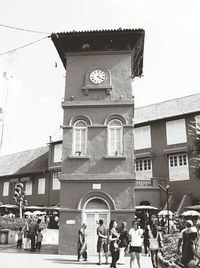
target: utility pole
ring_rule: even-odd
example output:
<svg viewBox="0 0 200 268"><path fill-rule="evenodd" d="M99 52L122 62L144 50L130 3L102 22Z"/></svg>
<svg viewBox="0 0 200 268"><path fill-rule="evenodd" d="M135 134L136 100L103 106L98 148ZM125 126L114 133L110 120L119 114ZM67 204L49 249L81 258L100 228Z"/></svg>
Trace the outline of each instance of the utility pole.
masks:
<svg viewBox="0 0 200 268"><path fill-rule="evenodd" d="M171 186L167 185L165 187L160 184L159 183L159 187L166 193L166 197L167 209L167 219L168 233L168 235L170 231L169 218L169 187Z"/></svg>
<svg viewBox="0 0 200 268"><path fill-rule="evenodd" d="M4 72L3 75L3 77L5 81L2 93L1 108L2 117L0 121L2 121L1 129L0 142L0 156L2 152L3 140L4 136L5 120L7 108L8 97L9 89L9 79L13 77L12 76L7 74L7 72Z"/></svg>

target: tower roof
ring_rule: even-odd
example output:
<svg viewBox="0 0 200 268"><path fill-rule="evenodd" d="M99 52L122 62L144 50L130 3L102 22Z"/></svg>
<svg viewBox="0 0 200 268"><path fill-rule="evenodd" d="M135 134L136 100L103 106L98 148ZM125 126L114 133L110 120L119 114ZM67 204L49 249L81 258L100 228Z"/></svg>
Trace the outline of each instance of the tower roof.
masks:
<svg viewBox="0 0 200 268"><path fill-rule="evenodd" d="M89 53L99 51L130 51L132 54L132 76L141 76L142 73L143 63L144 37L145 33L143 29L120 29L115 30L83 31L78 31L54 33L51 34L51 38L56 48L65 68L66 68L66 60L65 53L78 53L76 52Z"/></svg>

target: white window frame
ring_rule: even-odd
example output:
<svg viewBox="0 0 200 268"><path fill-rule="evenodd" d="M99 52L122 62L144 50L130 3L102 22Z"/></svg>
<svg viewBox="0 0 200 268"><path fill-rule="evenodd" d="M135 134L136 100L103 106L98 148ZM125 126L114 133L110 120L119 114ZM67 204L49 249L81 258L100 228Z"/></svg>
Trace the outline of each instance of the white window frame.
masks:
<svg viewBox="0 0 200 268"><path fill-rule="evenodd" d="M182 119L174 120L166 122L166 129L167 145L177 144L181 143L185 143L187 142L186 127L185 120L184 118Z"/></svg>
<svg viewBox="0 0 200 268"><path fill-rule="evenodd" d="M151 158L139 158L141 159L136 159L135 166L136 180L152 180L150 179L154 176L152 176L152 162Z"/></svg>
<svg viewBox="0 0 200 268"><path fill-rule="evenodd" d="M45 194L46 180L45 178L38 178L38 194Z"/></svg>
<svg viewBox="0 0 200 268"><path fill-rule="evenodd" d="M62 143L58 144L56 144L54 145L54 149L53 162L55 163L62 162Z"/></svg>
<svg viewBox="0 0 200 268"><path fill-rule="evenodd" d="M86 155L87 149L87 136L88 134L87 123L86 121L81 119L82 120L78 120L74 123L73 130L73 142L72 151L72 155L78 156L82 156ZM79 132L79 144L77 144L77 136ZM76 126L80 123L82 123L86 126ZM85 135L85 137L83 141L82 136ZM82 133L86 132L85 133L85 134Z"/></svg>
<svg viewBox="0 0 200 268"><path fill-rule="evenodd" d="M29 181L25 181L25 194L28 195L32 195L32 182L30 179Z"/></svg>
<svg viewBox="0 0 200 268"><path fill-rule="evenodd" d="M189 180L189 172L188 157L186 153L180 153L178 154L173 154L168 156L168 157L169 177L170 181L178 181Z"/></svg>
<svg viewBox="0 0 200 268"><path fill-rule="evenodd" d="M107 140L108 142L107 146L108 150L107 154L110 156L122 156L123 154L123 128L121 120L117 119L112 119L108 124L108 136ZM115 125L111 125L115 122L117 122L117 124ZM114 146L114 149L112 149L112 146ZM113 135L113 130L114 132L114 138ZM117 136L118 135L120 136Z"/></svg>
<svg viewBox="0 0 200 268"><path fill-rule="evenodd" d="M10 186L9 183L10 185L9 181L7 181L3 183L3 196L9 196L9 192L10 188L9 190Z"/></svg>
<svg viewBox="0 0 200 268"><path fill-rule="evenodd" d="M52 174L52 189L55 190L60 190L60 182L58 178L58 176L61 171L59 170L54 170Z"/></svg>
<svg viewBox="0 0 200 268"><path fill-rule="evenodd" d="M148 125L146 126L138 127L134 129L134 149L137 150L142 149L151 148L151 130L150 125Z"/></svg>

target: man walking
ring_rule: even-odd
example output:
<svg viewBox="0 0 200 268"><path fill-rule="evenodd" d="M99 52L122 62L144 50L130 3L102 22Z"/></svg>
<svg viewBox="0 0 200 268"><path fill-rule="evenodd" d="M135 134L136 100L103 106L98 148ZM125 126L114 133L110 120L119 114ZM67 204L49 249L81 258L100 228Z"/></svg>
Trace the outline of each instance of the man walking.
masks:
<svg viewBox="0 0 200 268"><path fill-rule="evenodd" d="M98 240L97 243L97 249L99 260L98 265L101 265L102 263L102 253L104 250L106 262L104 263L108 264L108 233L107 229L104 225L104 223L102 219L99 220L99 225L97 229Z"/></svg>
<svg viewBox="0 0 200 268"><path fill-rule="evenodd" d="M35 250L35 239L39 226L41 222L41 219L38 219L37 222L32 225L31 226L29 232L29 236L31 240L31 252L34 252Z"/></svg>

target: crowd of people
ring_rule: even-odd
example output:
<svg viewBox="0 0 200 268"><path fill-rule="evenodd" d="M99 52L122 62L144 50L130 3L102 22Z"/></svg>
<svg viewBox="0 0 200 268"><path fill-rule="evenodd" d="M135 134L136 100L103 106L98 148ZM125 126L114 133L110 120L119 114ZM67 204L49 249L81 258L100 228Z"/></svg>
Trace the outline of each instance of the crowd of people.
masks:
<svg viewBox="0 0 200 268"><path fill-rule="evenodd" d="M144 224L141 228L139 219L133 219L131 228L128 231L126 221L123 221L119 227L115 220L112 219L107 229L102 219L99 220L97 230L98 239L97 240L98 265L102 264L103 252L105 255L105 264L108 264L108 257L110 252L111 260L110 268L116 268L116 264L125 264L125 254L130 258L130 268L133 268L134 261L136 260L138 268L141 268L141 252L145 256L151 258L152 267L157 268L159 261L159 254L163 257L163 249L164 245L163 240L163 234L166 235L166 229L162 221L164 219L158 219L157 217L153 216L148 223ZM196 221L181 219L179 222L174 220L172 226L175 225L171 230L173 233L175 229L179 237L176 251L177 255L181 256L179 266L187 268L195 268L200 267L200 219ZM78 233L78 261L87 261L87 239L86 224L84 223L81 227Z"/></svg>
<svg viewBox="0 0 200 268"><path fill-rule="evenodd" d="M40 252L41 248L42 241L43 239L43 235L40 227L41 219L39 219L30 226L27 224L23 227L25 228L19 227L19 229L17 232L17 248L20 249L29 250L32 252L36 252L34 251Z"/></svg>

